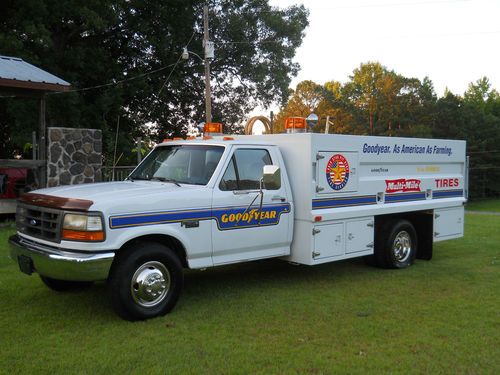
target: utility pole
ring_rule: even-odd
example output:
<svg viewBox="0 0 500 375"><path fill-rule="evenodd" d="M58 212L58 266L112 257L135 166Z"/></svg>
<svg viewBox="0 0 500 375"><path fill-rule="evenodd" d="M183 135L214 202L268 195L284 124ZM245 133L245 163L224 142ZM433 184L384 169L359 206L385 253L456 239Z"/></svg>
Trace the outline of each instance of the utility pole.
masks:
<svg viewBox="0 0 500 375"><path fill-rule="evenodd" d="M209 40L208 17L208 7L206 4L204 7L204 34L203 45L205 54L204 55L205 80L205 95L206 117L206 123L212 122L211 99L210 74L210 62L209 58L210 54L208 52L209 47L211 47L213 52L213 46L209 46Z"/></svg>

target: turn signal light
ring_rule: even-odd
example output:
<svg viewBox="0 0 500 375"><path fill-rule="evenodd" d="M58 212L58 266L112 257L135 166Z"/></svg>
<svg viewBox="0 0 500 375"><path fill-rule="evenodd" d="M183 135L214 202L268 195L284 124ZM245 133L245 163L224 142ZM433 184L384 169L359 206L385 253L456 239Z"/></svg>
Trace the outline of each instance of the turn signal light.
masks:
<svg viewBox="0 0 500 375"><path fill-rule="evenodd" d="M104 241L104 231L79 231L75 230L63 229L62 234L62 239L66 240L83 241Z"/></svg>

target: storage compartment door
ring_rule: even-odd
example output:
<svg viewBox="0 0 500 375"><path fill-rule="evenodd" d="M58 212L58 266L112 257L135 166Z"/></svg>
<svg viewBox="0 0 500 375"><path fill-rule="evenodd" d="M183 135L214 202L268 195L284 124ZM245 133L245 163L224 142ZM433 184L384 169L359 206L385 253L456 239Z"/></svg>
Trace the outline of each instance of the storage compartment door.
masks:
<svg viewBox="0 0 500 375"><path fill-rule="evenodd" d="M434 210L434 241L439 241L449 239L462 237L464 232L464 206L450 208L442 209L438 209Z"/></svg>
<svg viewBox="0 0 500 375"><path fill-rule="evenodd" d="M352 253L364 251L371 250L373 251L374 241L374 222L373 218L368 218L370 219L365 219L347 222L346 225L346 253Z"/></svg>
<svg viewBox="0 0 500 375"><path fill-rule="evenodd" d="M322 151L317 153L316 190L318 194L327 194L358 191L358 176L357 172L358 164L358 152L324 152Z"/></svg>
<svg viewBox="0 0 500 375"><path fill-rule="evenodd" d="M343 223L338 223L334 224L320 225L314 227L314 246L313 259L319 259L344 255L343 227Z"/></svg>

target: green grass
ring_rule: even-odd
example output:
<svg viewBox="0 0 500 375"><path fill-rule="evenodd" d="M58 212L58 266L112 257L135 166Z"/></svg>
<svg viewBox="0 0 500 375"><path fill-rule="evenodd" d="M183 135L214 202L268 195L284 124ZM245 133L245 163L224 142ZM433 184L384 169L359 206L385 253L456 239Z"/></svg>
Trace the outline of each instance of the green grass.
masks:
<svg viewBox="0 0 500 375"><path fill-rule="evenodd" d="M466 238L436 244L433 261L418 261L408 270L384 270L368 267L359 259L313 267L295 266L276 260L264 261L187 273L184 292L176 308L167 316L143 322L132 323L121 320L115 316L107 299L105 285L99 284L84 292L58 293L48 290L36 276L27 277L7 257L6 241L13 228L0 228L0 373L49 374L196 374L344 374L388 373L409 374L500 374L500 216L466 215Z"/></svg>
<svg viewBox="0 0 500 375"><path fill-rule="evenodd" d="M466 210L473 211L496 212L500 212L500 199L484 199L482 200L472 201L468 202L466 206Z"/></svg>

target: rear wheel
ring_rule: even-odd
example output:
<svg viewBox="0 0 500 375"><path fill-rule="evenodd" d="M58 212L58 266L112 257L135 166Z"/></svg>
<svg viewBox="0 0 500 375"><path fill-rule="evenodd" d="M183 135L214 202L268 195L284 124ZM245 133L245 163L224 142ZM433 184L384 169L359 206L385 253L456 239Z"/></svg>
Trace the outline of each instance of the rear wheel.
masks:
<svg viewBox="0 0 500 375"><path fill-rule="evenodd" d="M167 246L154 242L142 242L121 251L115 260L108 280L110 289L112 302L115 312L123 318L131 321L148 319L154 317L164 315L173 309L179 297L183 284L183 277L182 266L179 259Z"/></svg>
<svg viewBox="0 0 500 375"><path fill-rule="evenodd" d="M53 290L62 292L63 291L68 291L82 289L87 288L93 285L93 282L89 281L73 281L61 280L48 277L44 276L40 276L43 283L48 287Z"/></svg>
<svg viewBox="0 0 500 375"><path fill-rule="evenodd" d="M416 232L412 224L408 220L400 219L396 219L385 222L377 232L374 258L376 265L386 268L406 268L412 265L416 256L417 244L417 237Z"/></svg>

